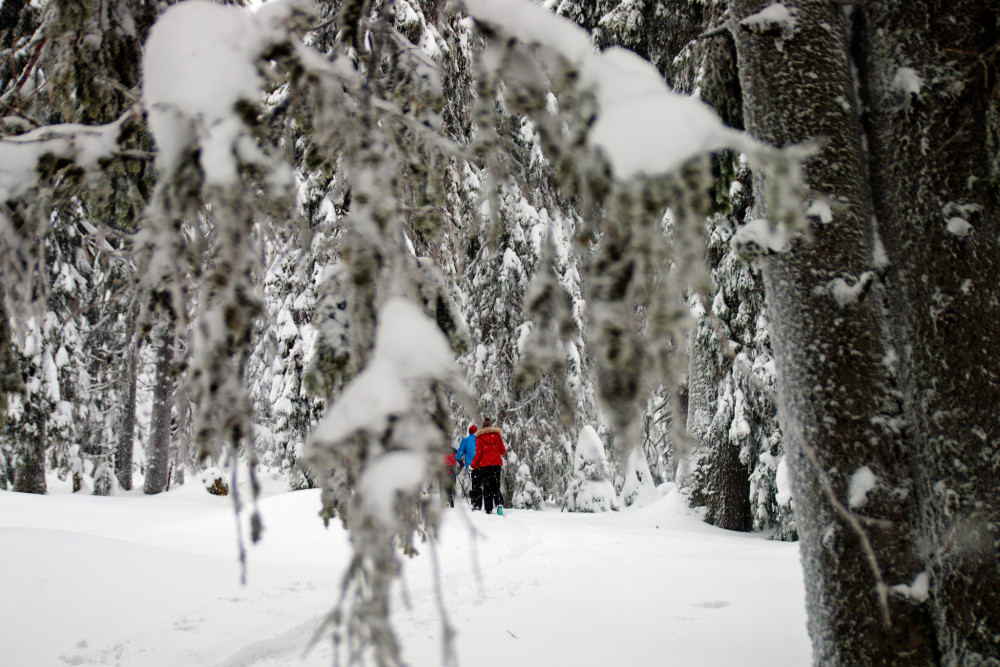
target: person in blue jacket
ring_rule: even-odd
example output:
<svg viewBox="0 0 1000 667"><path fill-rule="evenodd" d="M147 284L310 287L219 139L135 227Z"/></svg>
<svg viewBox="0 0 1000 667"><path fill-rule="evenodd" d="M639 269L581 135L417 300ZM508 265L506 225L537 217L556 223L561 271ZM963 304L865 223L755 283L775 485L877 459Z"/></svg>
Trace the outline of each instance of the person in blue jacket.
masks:
<svg viewBox="0 0 1000 667"><path fill-rule="evenodd" d="M476 436L477 428L475 424L470 424L467 436L461 440L459 447L455 454L456 463L460 473L463 466L469 466L475 458L476 450ZM471 485L470 499L472 503L473 508L482 507L483 498L481 481L478 478L477 472L470 467Z"/></svg>

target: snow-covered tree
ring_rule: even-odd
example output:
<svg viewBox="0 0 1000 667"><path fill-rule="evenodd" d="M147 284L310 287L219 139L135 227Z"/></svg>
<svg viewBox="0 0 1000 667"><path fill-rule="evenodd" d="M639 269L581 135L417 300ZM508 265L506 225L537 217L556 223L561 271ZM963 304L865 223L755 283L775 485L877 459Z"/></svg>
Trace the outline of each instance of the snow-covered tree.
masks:
<svg viewBox="0 0 1000 667"><path fill-rule="evenodd" d="M535 209L518 187L512 185L501 189L497 245L492 251L487 240L489 219L482 220L484 228L476 242L480 250L469 266L469 276L461 286L466 298L466 318L475 346L467 359L480 413L493 416L504 429L505 441L519 463L506 466L503 484L515 507L524 487L533 486L545 497L560 497L568 480L572 423L594 412L585 362L578 351L584 344L573 319L573 293L580 308L580 286L574 282L575 267L567 252L568 242L562 227L566 220L549 218L548 209ZM544 335L546 347L535 342ZM563 256L556 257L556 243ZM535 492L523 497L535 499Z"/></svg>
<svg viewBox="0 0 1000 667"><path fill-rule="evenodd" d="M609 479L609 468L604 446L596 430L588 425L581 430L575 447L573 469L574 476L566 491L563 504L566 510L580 512L603 512L617 510L619 506L614 486ZM630 500L635 500L635 496L630 493ZM630 487L630 492L636 490Z"/></svg>
<svg viewBox="0 0 1000 667"><path fill-rule="evenodd" d="M734 107L716 105L724 119L663 85L663 66L678 49L659 49L657 23L691 7L719 10L721 3L565 2L554 8L612 36L647 58L612 47L595 54L590 35L533 3L466 0L484 43L473 74L438 79L465 61L463 15L430 0L388 3L296 1L269 3L258 14L194 0L168 8L145 41L147 27L168 2L54 1L22 4L17 29L3 63L3 134L0 143L0 267L14 324L37 330L34 344L18 330L29 401L19 417L37 424L15 469L43 471L47 421L61 393L57 342L75 318L48 306L43 283L56 267L50 256L68 202L78 196L99 235L107 220L98 204L111 192L143 210L136 260L142 276L138 333L171 314L188 349L181 365L196 406L191 429L203 455L247 445L253 431L246 373L255 323L266 307L260 290L267 232L297 214L295 176L319 173L316 203L341 209L338 263L318 286L314 384L332 404L306 448L324 492L325 512L349 526L356 550L333 621L345 623L345 655L399 664L388 606L400 549L409 553L437 527L437 505L420 496L451 436L452 400L476 412L453 358L467 349L448 278L489 268L498 329L515 320L505 363L534 356L509 411L537 392L558 406L573 334L538 314L559 312L558 284L574 303L572 268L556 269L560 243L535 243L531 211L557 221L586 247L578 285L586 305L576 358L595 367L597 402L617 441L639 443L639 422L652 388L676 386L682 375L688 296L701 294L724 335L741 346L718 378L718 430L759 474L766 499L770 466L790 473L818 661L829 664L988 664L996 658L994 527L999 523L991 452L997 448L997 264L995 8L968 0L935 6L891 0L853 8L810 0L734 0L700 41L736 48L747 129L777 150L725 125ZM745 154L755 171L751 220L716 221L742 258L759 261L766 293L785 457L753 432L754 386L767 393L767 358L738 355L757 339L757 322L704 262L704 219L718 213L720 163L706 156L728 147ZM440 238L461 225L448 209L486 213L467 220L469 244ZM452 197L473 175L487 207ZM522 489L541 488L538 464L528 461ZM503 299L517 291L529 296L516 319ZM139 164L156 169L152 173L108 185ZM532 169L535 142L552 171ZM864 469L867 494L850 493ZM552 188L525 187L544 173ZM274 105L264 102L263 90L282 91ZM198 52L175 48L196 39Z"/></svg>
<svg viewBox="0 0 1000 667"><path fill-rule="evenodd" d="M775 502L775 466L784 454L778 427L775 400L776 383L763 302L763 289L758 275L729 248L737 227L731 223L735 213L741 219L750 201L744 195L750 184L736 179L731 187L735 212L708 221L708 255L716 290L711 304L704 303L702 294L691 297L693 318L689 380L693 389L689 401L689 423L699 440L684 465L680 481L694 505L706 507L705 521L730 529L772 531L780 537L794 538L794 523L790 513ZM748 182L749 174L745 168L741 173Z"/></svg>
<svg viewBox="0 0 1000 667"><path fill-rule="evenodd" d="M577 204L556 190L555 166L543 155L539 130L533 121L507 110L503 77L478 83L480 102L468 112L478 121L456 135L461 141L470 140L472 152L486 154L486 159L469 160L455 167L449 189L449 216L463 245L457 253L458 299L470 332L471 350L462 360L477 395L478 414L465 415L470 421L487 414L502 424L510 456L503 473L503 487L512 506L536 506L544 499L561 499L570 477L573 435L583 424L596 418L593 380L583 322L584 304L579 258L572 248L572 240L582 226ZM455 74L460 81L474 70L467 35L460 42L467 70ZM554 96L546 95L546 104L558 106Z"/></svg>
<svg viewBox="0 0 1000 667"><path fill-rule="evenodd" d="M4 2L0 21L5 26L0 81L0 110L4 120L0 135L24 137L23 148L38 140L49 165L28 188L7 190L2 218L13 225L6 237L2 273L12 286L13 315L21 323L54 306L68 331L76 331L81 339L62 374L67 375L65 395L73 406L78 451L88 462L88 470L105 480L94 491L108 490L105 473L113 455L106 445L107 434L118 431L110 425L110 416L121 404L118 383L125 377L114 362L121 358L114 310L133 299L122 260L109 261L127 245L124 235L132 232L151 180L147 164L148 139L134 117L124 113L136 103L140 73L138 48L156 15L157 3L121 1L105 3L46 2ZM93 131L90 138L77 140L95 149L98 136L118 141L116 154L109 141L84 160L76 161L67 150L45 148L58 132L47 129L59 121L80 123L79 132ZM79 284L71 296L64 290L71 278ZM100 157L101 169L92 169ZM25 137L35 130L35 139Z"/></svg>
<svg viewBox="0 0 1000 667"><path fill-rule="evenodd" d="M679 481L694 504L707 506L706 521L735 530L777 530L777 535L794 536L788 512L779 512L773 498L775 462L783 455L777 423L771 359L763 300L763 286L757 271L746 266L728 246L738 227L750 222L750 175L746 164L728 151L713 155L712 215L706 219L707 261L713 279L692 298L693 329L690 334L688 429L694 440L690 453L680 457L684 472ZM602 16L593 35L600 46L622 45L651 62L675 89L699 95L732 127L743 128L742 108L734 49L728 40L702 40L698 36L724 19L725 2L678 2L666 7L647 2L625 0L617 3Z"/></svg>
<svg viewBox="0 0 1000 667"><path fill-rule="evenodd" d="M43 241L44 263L41 268L48 274L38 282L46 286L47 297L34 306L38 316L14 322L15 330L24 332L16 347L20 357L24 391L11 402L5 429L8 448L16 452L15 469L25 465L24 472L17 472L16 490L44 493L46 486L44 475L46 461L63 479L72 474L74 492L82 488L85 457L89 461L92 473L105 451L95 436L96 425L100 422L98 388L94 386L89 348L90 320L83 315L90 305L93 295L88 279L80 272L89 272L88 260L92 257L81 232L78 216L54 214L53 233Z"/></svg>
<svg viewBox="0 0 1000 667"><path fill-rule="evenodd" d="M623 483L619 498L620 503L625 506L630 506L634 504L643 504L659 497L654 478L646 459L646 453L643 447L634 447L627 458L623 474Z"/></svg>
<svg viewBox="0 0 1000 667"><path fill-rule="evenodd" d="M674 480L676 467L675 448L671 439L673 409L669 404L671 392L661 387L651 393L648 399L641 423L642 447L654 484L657 485Z"/></svg>
<svg viewBox="0 0 1000 667"><path fill-rule="evenodd" d="M3 427L5 446L14 469L13 490L22 492L46 493L45 467L49 441L47 431L50 419L62 401L58 378L58 371L50 342L59 324L53 313L49 313L41 323L33 319L25 323L23 339L17 341L17 353L25 383L23 391L10 396L6 419ZM63 404L61 415L65 415L67 405Z"/></svg>
<svg viewBox="0 0 1000 667"><path fill-rule="evenodd" d="M258 340L248 370L254 408L255 446L260 463L286 475L292 488L308 488L316 486L311 474L299 464L308 434L323 412L322 394L313 395L307 390L306 371L313 359L316 342L316 286L325 271L322 248L331 242L325 236L316 235L308 253L278 251L263 282L267 315L259 331Z"/></svg>

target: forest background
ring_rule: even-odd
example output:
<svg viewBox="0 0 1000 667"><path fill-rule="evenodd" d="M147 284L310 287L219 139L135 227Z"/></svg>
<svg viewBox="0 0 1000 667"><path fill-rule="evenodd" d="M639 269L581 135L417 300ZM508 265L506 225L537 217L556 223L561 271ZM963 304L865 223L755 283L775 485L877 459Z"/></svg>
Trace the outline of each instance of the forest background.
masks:
<svg viewBox="0 0 1000 667"><path fill-rule="evenodd" d="M908 7L901 3L564 1L547 5L468 3L469 9L435 2L270 2L255 15L223 3L173 2L4 1L0 8L0 72L4 317L2 386L7 416L0 439L0 486L43 494L47 469L101 495L130 489L137 470L151 495L183 481L185 473L242 459L286 474L293 488L322 487L324 516L350 526L356 554L340 604L356 642L372 642L390 660L396 645L380 611L400 553L434 530L440 509L420 492L469 423L487 414L503 426L510 453L502 484L512 507L537 508L547 501L584 512L633 503L648 488L673 478L712 524L802 541L816 661L864 665L881 651L930 664L987 664L998 657L1000 630L985 594L998 589L996 488L996 311L996 6ZM612 102L622 92L655 100L620 113ZM955 313L973 313L977 323L957 323Z"/></svg>

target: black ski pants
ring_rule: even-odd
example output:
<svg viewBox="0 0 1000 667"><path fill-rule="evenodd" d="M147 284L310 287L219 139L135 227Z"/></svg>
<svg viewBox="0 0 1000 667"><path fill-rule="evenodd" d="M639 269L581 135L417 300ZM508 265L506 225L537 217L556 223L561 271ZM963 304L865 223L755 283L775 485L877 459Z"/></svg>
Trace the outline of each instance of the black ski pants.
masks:
<svg viewBox="0 0 1000 667"><path fill-rule="evenodd" d="M486 513L492 513L494 505L501 506L503 501L500 489L501 472L502 466L485 466L478 469L482 486L482 496L484 507Z"/></svg>
<svg viewBox="0 0 1000 667"><path fill-rule="evenodd" d="M483 487L482 469L474 469L470 468L470 476L471 482L470 499L473 510L482 509L483 503Z"/></svg>

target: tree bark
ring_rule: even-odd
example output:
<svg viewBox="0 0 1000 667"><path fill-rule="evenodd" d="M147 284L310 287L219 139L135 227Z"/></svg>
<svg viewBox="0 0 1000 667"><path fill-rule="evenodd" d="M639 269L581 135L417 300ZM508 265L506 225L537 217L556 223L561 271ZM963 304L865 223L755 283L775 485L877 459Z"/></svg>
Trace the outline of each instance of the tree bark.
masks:
<svg viewBox="0 0 1000 667"><path fill-rule="evenodd" d="M178 419L177 432L177 445L175 455L173 459L173 475L176 485L183 485L185 481L185 472L191 460L190 451L189 423L191 410L187 400L182 398L177 406Z"/></svg>
<svg viewBox="0 0 1000 667"><path fill-rule="evenodd" d="M698 338L699 334L705 335L705 328L694 325L689 332L688 400L686 415L686 431L700 443L707 437L716 409L717 388L716 383L720 379L715 371L711 356L712 350L708 340Z"/></svg>
<svg viewBox="0 0 1000 667"><path fill-rule="evenodd" d="M717 342L713 342L712 331L703 321L698 320L692 328L689 346L689 399L687 417L687 430L695 442L684 467L684 474L679 476L677 483L689 493L692 505L706 507L705 522L729 530L748 532L752 526L749 473L747 465L740 461L740 446L729 439L729 430L734 415L731 397L732 379L717 365ZM729 390L729 398L719 395Z"/></svg>
<svg viewBox="0 0 1000 667"><path fill-rule="evenodd" d="M724 419L713 423L705 442L710 449L704 487L711 495L703 500L708 510L705 518L708 523L727 530L746 532L752 529L752 519L750 501L750 483L748 466L740 460L740 446L729 439L729 431L734 414L731 405Z"/></svg>
<svg viewBox="0 0 1000 667"><path fill-rule="evenodd" d="M822 138L817 150L803 165L811 197L830 203L834 218L812 225L811 239L796 238L787 250L762 261L772 341L779 372L779 417L787 442L806 587L809 624L816 665L934 665L934 639L926 608L913 598L884 591L898 584L910 585L922 568L915 546L915 509L910 456L896 427L901 414L886 338L887 329L878 281L867 174L845 25L840 7L834 2L792 0L782 3L793 13L791 22L742 21L771 4L768 0L731 0L747 130L776 147ZM867 466L878 482L854 511L849 507L848 490L852 477ZM853 288L855 299L844 298L845 288Z"/></svg>
<svg viewBox="0 0 1000 667"><path fill-rule="evenodd" d="M171 373L174 351L174 330L172 324L162 324L160 332L156 366L147 465L144 489L145 494L156 494L164 491L167 486L170 462L170 444L172 403L174 382Z"/></svg>
<svg viewBox="0 0 1000 667"><path fill-rule="evenodd" d="M863 95L868 102L874 208L890 264L886 277L903 375L907 435L916 454L922 556L927 563L934 623L943 665L1000 665L1000 492L996 483L1000 465L1000 293L1000 218L997 173L996 132L998 23L1000 7L976 0L886 0L864 4L859 28Z"/></svg>
<svg viewBox="0 0 1000 667"><path fill-rule="evenodd" d="M35 432L28 442L24 443L21 448L21 453L15 471L13 490L17 492L40 494L48 493L45 472L45 454L47 446L45 416L35 411L38 421Z"/></svg>
<svg viewBox="0 0 1000 667"><path fill-rule="evenodd" d="M126 490L131 490L133 485L133 461L134 439L136 420L136 401L139 348L136 339L134 316L130 314L130 320L126 335L132 338L132 343L129 347L128 358L124 360L126 364L124 382L124 402L120 418L118 440L115 458L115 473L120 486Z"/></svg>

